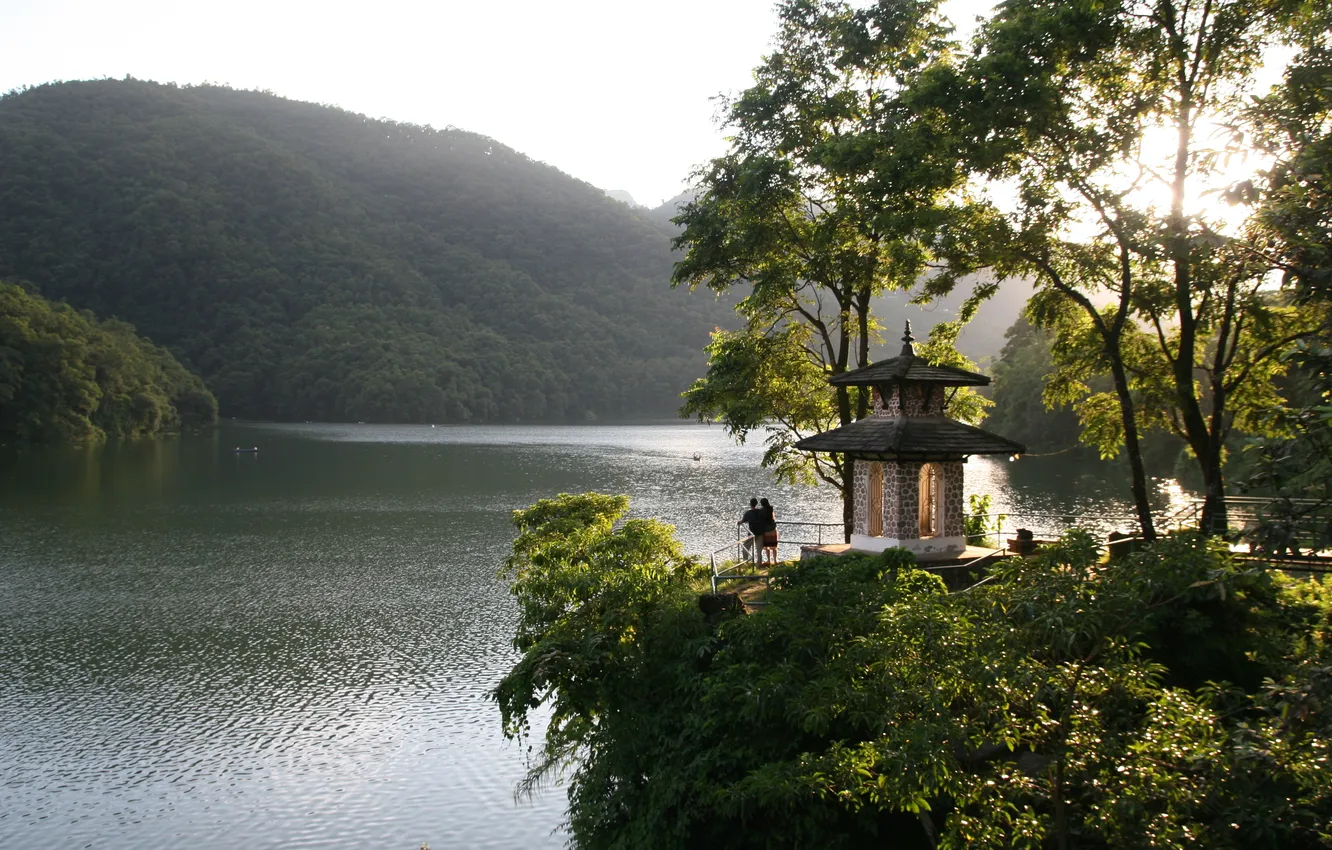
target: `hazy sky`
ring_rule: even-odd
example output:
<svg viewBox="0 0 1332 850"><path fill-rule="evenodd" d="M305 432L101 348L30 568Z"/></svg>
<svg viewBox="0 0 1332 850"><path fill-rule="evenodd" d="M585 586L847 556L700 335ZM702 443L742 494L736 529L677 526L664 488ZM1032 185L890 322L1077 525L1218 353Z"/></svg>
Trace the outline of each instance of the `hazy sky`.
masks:
<svg viewBox="0 0 1332 850"><path fill-rule="evenodd" d="M654 205L679 192L690 169L724 150L711 97L745 88L776 27L772 0L471 0L382 0L354 4L285 0L0 0L0 91L56 80L125 76L190 84L207 81L272 91L287 97L336 105L372 116L440 127L451 125L486 135L601 188L628 190L639 203ZM955 0L959 13L990 6L985 0Z"/></svg>

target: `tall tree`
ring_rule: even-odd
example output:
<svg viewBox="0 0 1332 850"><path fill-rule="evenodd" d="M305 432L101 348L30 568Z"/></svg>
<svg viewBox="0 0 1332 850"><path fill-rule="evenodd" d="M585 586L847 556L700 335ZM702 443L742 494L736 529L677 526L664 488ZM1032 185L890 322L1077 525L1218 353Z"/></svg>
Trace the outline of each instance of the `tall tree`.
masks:
<svg viewBox="0 0 1332 850"><path fill-rule="evenodd" d="M1289 43L1298 50L1285 71L1282 83L1268 95L1255 101L1247 114L1252 123L1254 144L1271 159L1271 165L1255 180L1242 181L1230 189L1233 196L1259 199L1258 221L1269 237L1273 265L1278 267L1300 303L1332 302L1332 193L1327 176L1332 168L1332 8L1325 3L1305 2L1288 29Z"/></svg>
<svg viewBox="0 0 1332 850"><path fill-rule="evenodd" d="M1259 199L1259 217L1269 258L1280 270L1293 299L1303 309L1316 311L1324 320L1317 336L1302 344L1288 359L1296 366L1290 380L1289 403L1271 413L1277 435L1249 443L1250 488L1274 496L1272 518L1257 529L1258 535L1279 546L1304 536L1304 542L1319 550L1332 541L1326 508L1332 501L1332 328L1327 307L1332 300L1332 198L1326 177L1332 169L1332 6L1310 3L1303 8L1291 27L1292 39L1300 49L1287 68L1281 86L1252 106L1256 144L1272 157L1272 166L1257 179L1234 186L1234 193Z"/></svg>
<svg viewBox="0 0 1332 850"><path fill-rule="evenodd" d="M1144 537L1155 536L1139 439L1142 427L1167 426L1186 438L1206 488L1202 525L1217 532L1226 526L1223 460L1227 439L1237 422L1256 427L1255 412L1275 400L1269 389L1283 351L1310 330L1308 319L1269 290L1270 261L1252 247L1253 231L1230 222L1237 214L1205 201L1207 190L1222 190L1233 180L1226 163L1244 152L1236 142L1253 73L1286 16L1283 4L1243 0L1074 0L1012 0L981 29L968 73L969 164L993 186L1010 187L1011 199L994 190L1000 213L986 234L1003 253L1001 271L1033 276L1039 287L1030 315L1056 332L1055 358L1064 368L1052 390L1054 398L1077 402L1090 439L1106 449L1123 444L1132 472L1133 495ZM1094 372L1110 373L1114 394L1089 394L1085 380Z"/></svg>
<svg viewBox="0 0 1332 850"><path fill-rule="evenodd" d="M950 50L949 31L933 0L865 5L838 0L787 0L781 4L775 48L755 72L755 85L725 107L725 125L733 132L731 150L700 171L698 196L675 219L684 229L674 243L687 253L674 272L674 283L724 292L738 286L747 292L737 309L746 322L743 331L714 335L708 372L685 393L684 413L721 420L740 440L761 427L769 430L765 463L789 480L817 478L850 493L849 459L798 453L792 446L800 437L866 416L869 397L854 388L818 386L828 377L868 364L870 344L878 327L869 305L875 292L913 287L933 258L930 235L945 214L941 200L959 181L955 162L934 144L943 116L912 109L905 99L915 81ZM849 534L852 500L844 498L844 520ZM805 399L792 406L792 393Z"/></svg>

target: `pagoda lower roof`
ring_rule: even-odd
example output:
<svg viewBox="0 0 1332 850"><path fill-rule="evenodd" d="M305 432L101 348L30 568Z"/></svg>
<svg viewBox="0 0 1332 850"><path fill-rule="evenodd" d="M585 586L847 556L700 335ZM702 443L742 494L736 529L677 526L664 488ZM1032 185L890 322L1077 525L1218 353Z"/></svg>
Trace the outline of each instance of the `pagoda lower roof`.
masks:
<svg viewBox="0 0 1332 850"><path fill-rule="evenodd" d="M835 385L867 386L898 381L915 381L948 386L981 386L990 384L990 377L958 368L932 364L927 360L912 353L908 353L828 378L829 383Z"/></svg>
<svg viewBox="0 0 1332 850"><path fill-rule="evenodd" d="M881 459L905 458L926 460L985 454L1022 454L1026 449L1023 445L979 428L940 415L930 416L871 416L842 427L795 442L795 448L807 451L844 453L853 456L861 455Z"/></svg>

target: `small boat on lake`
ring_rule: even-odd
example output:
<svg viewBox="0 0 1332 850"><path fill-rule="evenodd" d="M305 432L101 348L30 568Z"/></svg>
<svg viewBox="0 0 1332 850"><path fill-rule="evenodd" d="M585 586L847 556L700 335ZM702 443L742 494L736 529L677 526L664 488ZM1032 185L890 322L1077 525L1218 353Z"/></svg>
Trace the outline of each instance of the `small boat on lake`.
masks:
<svg viewBox="0 0 1332 850"><path fill-rule="evenodd" d="M240 447L236 447L234 450L235 453L256 453L259 451L258 447L246 448Z"/></svg>

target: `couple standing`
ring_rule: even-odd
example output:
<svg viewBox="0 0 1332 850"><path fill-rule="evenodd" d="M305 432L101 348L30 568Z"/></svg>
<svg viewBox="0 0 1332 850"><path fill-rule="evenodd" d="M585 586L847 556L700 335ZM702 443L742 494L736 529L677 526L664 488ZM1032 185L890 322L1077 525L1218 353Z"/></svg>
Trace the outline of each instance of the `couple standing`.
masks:
<svg viewBox="0 0 1332 850"><path fill-rule="evenodd" d="M738 524L747 525L753 539L759 564L768 563L775 565L777 561L778 536L774 510L767 498L759 499L750 498L750 508L743 515Z"/></svg>

